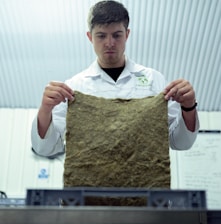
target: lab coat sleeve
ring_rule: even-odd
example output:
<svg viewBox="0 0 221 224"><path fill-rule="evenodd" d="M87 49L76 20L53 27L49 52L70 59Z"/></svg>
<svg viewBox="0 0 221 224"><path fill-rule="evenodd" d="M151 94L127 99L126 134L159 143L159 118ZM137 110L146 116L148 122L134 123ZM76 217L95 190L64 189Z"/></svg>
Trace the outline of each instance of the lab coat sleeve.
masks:
<svg viewBox="0 0 221 224"><path fill-rule="evenodd" d="M41 138L38 133L38 124L37 117L33 120L31 134L32 150L38 155L46 157L53 158L65 152L64 139L66 124L66 103L61 103L54 108L52 114L52 121L50 125L44 138Z"/></svg>
<svg viewBox="0 0 221 224"><path fill-rule="evenodd" d="M196 140L199 128L199 122L198 113L196 112L195 124L195 128L194 132L188 130L185 124L184 120L182 116L182 112L179 104L173 101L169 101L168 104L169 125L169 130L170 146L172 149L181 150L186 150L191 148L195 141Z"/></svg>

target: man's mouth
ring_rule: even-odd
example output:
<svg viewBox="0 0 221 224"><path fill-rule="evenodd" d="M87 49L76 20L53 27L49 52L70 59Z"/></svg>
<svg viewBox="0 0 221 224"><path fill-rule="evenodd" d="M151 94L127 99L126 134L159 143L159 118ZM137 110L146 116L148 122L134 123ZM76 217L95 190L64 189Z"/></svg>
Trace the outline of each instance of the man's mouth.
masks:
<svg viewBox="0 0 221 224"><path fill-rule="evenodd" d="M115 51L105 51L105 54L111 54L115 53Z"/></svg>

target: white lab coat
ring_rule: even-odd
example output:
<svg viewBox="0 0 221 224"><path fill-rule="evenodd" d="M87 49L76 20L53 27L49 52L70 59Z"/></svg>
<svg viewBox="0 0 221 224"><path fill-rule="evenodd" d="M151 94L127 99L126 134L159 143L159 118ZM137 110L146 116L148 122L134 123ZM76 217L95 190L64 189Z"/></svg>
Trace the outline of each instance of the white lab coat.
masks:
<svg viewBox="0 0 221 224"><path fill-rule="evenodd" d="M158 94L163 91L167 83L163 75L156 70L139 65L128 59L126 59L126 64L124 69L116 82L100 68L96 60L89 68L88 68L65 82L69 86L75 91L79 91L85 94L107 98L120 98L124 99L137 98L141 98ZM53 108L52 117L52 121L44 139L39 136L37 129L37 116L33 121L31 134L32 146L35 153L44 156L55 156L65 151L64 143L65 137L67 103L62 103ZM189 131L186 127L183 119L179 103L169 100L168 105L168 122L170 147L173 149L182 150L190 148L196 139L199 127L198 115L196 115L196 124L194 132Z"/></svg>

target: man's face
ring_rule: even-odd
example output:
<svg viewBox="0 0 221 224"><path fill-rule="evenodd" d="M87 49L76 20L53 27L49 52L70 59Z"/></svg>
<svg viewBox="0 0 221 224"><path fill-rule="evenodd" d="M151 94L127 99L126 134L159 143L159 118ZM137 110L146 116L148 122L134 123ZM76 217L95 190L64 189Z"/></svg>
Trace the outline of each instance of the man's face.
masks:
<svg viewBox="0 0 221 224"><path fill-rule="evenodd" d="M111 68L124 66L125 62L124 55L126 41L128 37L129 33L129 30L126 30L122 23L111 23L113 24L105 25L98 25L93 28L92 32L88 32L87 34L89 39L92 43L94 47L95 53L97 54L98 58L98 62L101 67L106 68Z"/></svg>

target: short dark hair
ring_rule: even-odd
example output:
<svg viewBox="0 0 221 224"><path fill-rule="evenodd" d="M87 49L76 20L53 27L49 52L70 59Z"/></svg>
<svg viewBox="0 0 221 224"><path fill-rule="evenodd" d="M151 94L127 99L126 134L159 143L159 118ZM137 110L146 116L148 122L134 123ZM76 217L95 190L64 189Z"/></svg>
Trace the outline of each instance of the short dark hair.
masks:
<svg viewBox="0 0 221 224"><path fill-rule="evenodd" d="M126 8L120 3L116 1L111 0L107 0L105 1L101 1L92 6L89 12L88 19L88 26L90 31L97 25L107 25L113 23L118 23L123 22L125 29L127 29L129 24L129 14Z"/></svg>

